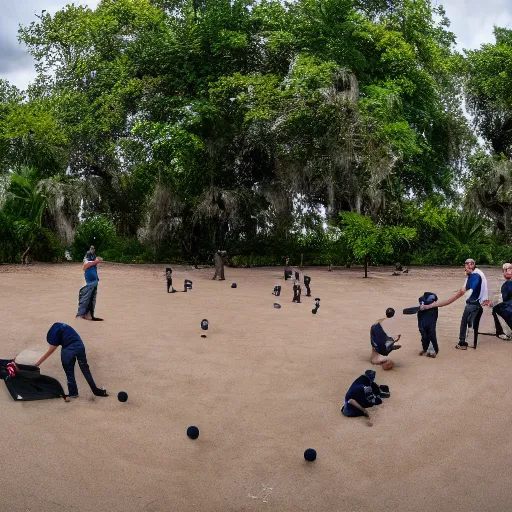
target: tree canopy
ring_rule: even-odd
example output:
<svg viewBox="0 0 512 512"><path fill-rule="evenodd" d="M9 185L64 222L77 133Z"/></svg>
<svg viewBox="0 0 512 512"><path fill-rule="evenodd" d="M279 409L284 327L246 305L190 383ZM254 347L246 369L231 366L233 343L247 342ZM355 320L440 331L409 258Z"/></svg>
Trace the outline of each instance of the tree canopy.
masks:
<svg viewBox="0 0 512 512"><path fill-rule="evenodd" d="M442 7L425 0L297 0L289 3L275 0L102 0L95 9L70 4L53 15L46 12L18 33L36 62L37 80L24 92L0 80L0 174L31 167L33 183L48 179L66 189L71 200L51 203L41 221L53 231L67 218L68 234L56 233L66 243L81 221L101 217L114 225L117 235L137 242L154 254L163 249L190 261L206 260L219 245L250 255L271 244L282 249L306 233L323 234L325 223L335 226L342 211L369 216L377 225L403 223L411 206L420 210L434 197L444 208L458 204L462 174L468 191L479 187L474 150L477 141L463 112L463 93L478 132L506 159L510 159L512 134L509 141L511 31L496 29L496 43L462 56L455 51L455 38ZM509 225L487 207L491 200L480 194L478 204L498 226Z"/></svg>

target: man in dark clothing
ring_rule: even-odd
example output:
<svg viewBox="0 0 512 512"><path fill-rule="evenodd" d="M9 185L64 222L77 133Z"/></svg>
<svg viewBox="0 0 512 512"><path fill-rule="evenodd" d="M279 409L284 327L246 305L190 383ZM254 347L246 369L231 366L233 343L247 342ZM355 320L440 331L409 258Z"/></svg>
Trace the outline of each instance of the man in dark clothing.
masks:
<svg viewBox="0 0 512 512"><path fill-rule="evenodd" d="M382 398L386 398L390 396L389 389L387 386L380 386L375 383L376 372L372 370L368 370L353 382L345 396L345 401L341 411L345 416L352 417L365 416L369 419L369 414L366 409L382 403Z"/></svg>
<svg viewBox="0 0 512 512"><path fill-rule="evenodd" d="M426 310L421 310L417 312L419 333L421 334L422 350L419 355L423 356L424 355L435 358L437 353L439 352L436 333L436 326L438 318L438 308ZM429 305L437 301L438 297L433 293L429 292L425 292L423 296L419 298L420 304L425 304ZM431 342L435 353L431 355L428 351Z"/></svg>
<svg viewBox="0 0 512 512"><path fill-rule="evenodd" d="M60 346L62 347L61 354L61 362L67 378L69 394L70 399L79 397L74 371L76 360L82 372L94 395L104 397L108 396L107 392L103 389L96 386L90 371L86 355L85 347L78 333L70 326L64 323L58 322L52 325L47 334L47 342L51 345L47 352L33 365L38 367Z"/></svg>
<svg viewBox="0 0 512 512"><path fill-rule="evenodd" d="M499 316L505 321L508 327L512 329L512 264L506 262L503 266L503 275L506 281L502 285L501 290L502 302L493 306L492 314L495 324L496 332L496 336L505 340L509 340L512 338L504 332L503 327L498 317Z"/></svg>

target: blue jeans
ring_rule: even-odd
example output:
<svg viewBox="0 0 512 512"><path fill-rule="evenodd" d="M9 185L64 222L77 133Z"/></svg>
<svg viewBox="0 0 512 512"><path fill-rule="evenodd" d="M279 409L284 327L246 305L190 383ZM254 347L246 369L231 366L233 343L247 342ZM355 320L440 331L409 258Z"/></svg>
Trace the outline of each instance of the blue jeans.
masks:
<svg viewBox="0 0 512 512"><path fill-rule="evenodd" d="M69 393L70 396L74 396L78 395L78 390L75 377L75 362L78 361L79 366L86 380L93 391L98 390L90 371L87 361L85 347L82 342L77 341L66 347L61 350L61 362L66 375Z"/></svg>

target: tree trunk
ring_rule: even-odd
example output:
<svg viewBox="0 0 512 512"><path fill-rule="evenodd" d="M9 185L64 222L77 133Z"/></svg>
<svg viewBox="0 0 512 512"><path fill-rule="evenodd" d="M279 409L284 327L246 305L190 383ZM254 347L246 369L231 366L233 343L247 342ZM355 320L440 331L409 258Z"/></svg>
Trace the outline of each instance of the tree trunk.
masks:
<svg viewBox="0 0 512 512"><path fill-rule="evenodd" d="M368 276L368 263L369 259L366 255L364 262L365 276L363 277L367 278Z"/></svg>
<svg viewBox="0 0 512 512"><path fill-rule="evenodd" d="M26 264L26 260L28 257L29 252L31 248L31 245L29 245L27 249L26 249L22 255L21 261L22 259L22 264Z"/></svg>

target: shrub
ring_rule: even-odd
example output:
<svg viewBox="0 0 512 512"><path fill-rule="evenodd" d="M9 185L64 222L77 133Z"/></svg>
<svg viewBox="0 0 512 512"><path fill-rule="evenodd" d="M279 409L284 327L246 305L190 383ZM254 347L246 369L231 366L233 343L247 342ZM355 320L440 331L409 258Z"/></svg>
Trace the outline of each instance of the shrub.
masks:
<svg viewBox="0 0 512 512"><path fill-rule="evenodd" d="M88 250L91 245L95 245L96 253L98 254L112 248L116 240L116 231L114 223L103 215L97 215L81 223L76 230L75 237L72 249L72 255L75 260L81 260Z"/></svg>

